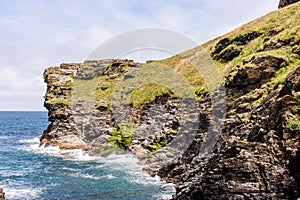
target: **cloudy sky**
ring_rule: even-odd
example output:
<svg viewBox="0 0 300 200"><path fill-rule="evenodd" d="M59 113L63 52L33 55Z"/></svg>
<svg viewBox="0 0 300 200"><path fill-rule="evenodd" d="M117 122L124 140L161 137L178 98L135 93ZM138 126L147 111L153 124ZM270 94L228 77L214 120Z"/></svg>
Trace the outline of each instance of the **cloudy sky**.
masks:
<svg viewBox="0 0 300 200"><path fill-rule="evenodd" d="M89 56L91 52L104 42L118 34L137 29L150 28L158 28L171 30L182 34L199 44L225 33L245 23L276 9L277 9L278 0L222 0L218 1L204 0L192 0L186 1L174 0L52 0L0 0L0 103L0 110L43 110L43 96L45 92L45 85L42 79L42 73L46 67L58 65L63 62L81 62Z"/></svg>

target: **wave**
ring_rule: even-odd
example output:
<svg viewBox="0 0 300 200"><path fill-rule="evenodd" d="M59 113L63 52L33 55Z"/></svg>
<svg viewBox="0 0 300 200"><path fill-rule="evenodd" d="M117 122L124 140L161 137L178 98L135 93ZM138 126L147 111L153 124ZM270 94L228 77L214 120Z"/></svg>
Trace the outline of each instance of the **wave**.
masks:
<svg viewBox="0 0 300 200"><path fill-rule="evenodd" d="M65 150L61 150L58 146L49 146L45 147L45 145L40 146L40 143L39 138L34 138L30 139L27 139L19 140L20 143L23 143L22 150L24 150L32 152L39 154L43 154L49 156L59 157L71 160L78 161L91 161L97 159L94 157L89 155L80 149Z"/></svg>
<svg viewBox="0 0 300 200"><path fill-rule="evenodd" d="M137 163L140 161L132 154L129 153L125 154L111 154L105 157L101 157L91 156L84 152L80 149L66 150L62 150L57 147L50 146L46 147L44 145L40 146L39 138L31 138L33 139L20 140L19 142L23 144L22 146L22 150L30 151L37 154L41 154L49 156L58 157L68 160L78 162L91 162L99 163L95 165L91 165L92 169L101 168L106 168L111 170L112 172L119 171L126 174L125 179L129 182L135 184L160 186L164 190L163 194L158 194L157 199L169 199L175 192L175 187L174 185L161 180L159 176L153 177L151 176L143 170L143 166ZM79 177L96 180L103 179L115 179L116 175L113 173L109 173L102 176L96 176L91 174L85 173L79 169L76 169L68 167L64 167L63 170L69 171L69 176Z"/></svg>
<svg viewBox="0 0 300 200"><path fill-rule="evenodd" d="M7 178L5 177L21 177L26 175L29 174L24 171L20 172L17 172L9 170L0 170L0 173L1 177Z"/></svg>
<svg viewBox="0 0 300 200"><path fill-rule="evenodd" d="M0 140L4 140L9 139L11 138L8 136L0 136Z"/></svg>
<svg viewBox="0 0 300 200"><path fill-rule="evenodd" d="M41 196L43 189L44 188L30 187L25 187L26 183L22 181L22 182L10 179L5 179L7 180L3 180L7 184L1 184L0 182L0 187L4 189L6 199L11 200L20 200L18 199L26 200L39 199L40 195ZM8 185L7 183L8 181L9 183Z"/></svg>
<svg viewBox="0 0 300 200"><path fill-rule="evenodd" d="M87 179L99 180L102 179L113 179L118 178L116 177L111 174L101 176L97 176L99 177L93 175L81 173L82 172L77 172L79 173L71 174L70 175L70 176L79 177Z"/></svg>
<svg viewBox="0 0 300 200"><path fill-rule="evenodd" d="M40 188L19 188L21 189L10 188L4 187L5 195L6 199L12 200L16 199L15 200L23 199L21 200L28 200L37 199L40 195L42 193L42 189Z"/></svg>

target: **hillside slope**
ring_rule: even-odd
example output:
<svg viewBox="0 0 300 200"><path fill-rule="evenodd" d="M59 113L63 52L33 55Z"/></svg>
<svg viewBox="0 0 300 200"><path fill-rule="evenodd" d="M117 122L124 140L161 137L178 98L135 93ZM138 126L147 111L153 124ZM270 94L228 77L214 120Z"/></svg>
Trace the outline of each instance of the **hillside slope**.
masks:
<svg viewBox="0 0 300 200"><path fill-rule="evenodd" d="M104 155L114 152L130 151L138 157L143 164L148 164L146 170L176 184L177 193L175 199L292 199L300 197L299 155L300 139L299 135L300 125L300 82L300 3L296 3L244 25L229 33L197 47L167 59L142 64L129 60L113 59L70 64L63 64L59 67L52 67L45 70L44 77L47 84L47 91L45 97L45 106L49 111L50 125L41 137L41 144L50 145L57 145L62 149L80 148L94 155Z"/></svg>

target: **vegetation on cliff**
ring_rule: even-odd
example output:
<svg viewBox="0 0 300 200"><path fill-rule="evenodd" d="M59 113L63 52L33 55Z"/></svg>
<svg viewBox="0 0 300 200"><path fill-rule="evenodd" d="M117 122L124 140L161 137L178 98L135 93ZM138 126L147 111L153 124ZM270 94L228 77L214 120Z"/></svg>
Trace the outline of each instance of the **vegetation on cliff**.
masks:
<svg viewBox="0 0 300 200"><path fill-rule="evenodd" d="M60 67L46 69L44 77L48 85L44 103L50 113L49 117L52 123L41 138L42 142L48 142L57 145L66 141L72 136L72 140L77 137L76 144L86 143L90 149L97 148L104 152L108 149L117 147L133 152L137 157L150 165L149 170L153 175L157 174L178 186L176 199L229 199L280 199L285 198L292 199L300 197L299 159L300 129L300 108L299 104L300 94L299 78L300 74L300 2L267 15L242 26L227 34L187 51L167 59L141 64L128 60L117 60L87 61L82 64L64 64ZM216 142L205 156L201 151L203 144L215 133L221 137L212 137ZM213 124L219 124L213 117L213 112L222 113L221 105L226 106L222 120L224 125L208 129ZM192 136L183 152L177 150L185 144L176 141L177 137ZM212 106L213 96L218 97L218 102ZM195 121L199 124L191 126L183 126ZM223 83L225 96L219 90Z"/></svg>

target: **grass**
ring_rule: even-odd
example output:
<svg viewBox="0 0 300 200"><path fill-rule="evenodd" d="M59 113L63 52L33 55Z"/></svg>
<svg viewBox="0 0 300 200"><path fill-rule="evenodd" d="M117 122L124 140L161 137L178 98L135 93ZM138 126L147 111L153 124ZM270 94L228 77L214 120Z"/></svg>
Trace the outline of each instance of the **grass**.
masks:
<svg viewBox="0 0 300 200"><path fill-rule="evenodd" d="M130 122L125 122L127 123L117 124L115 125L111 136L110 135L109 140L113 145L113 146L118 148L120 149L127 150L128 146L130 145L132 141L132 137L134 132L136 128L136 126L134 123Z"/></svg>
<svg viewBox="0 0 300 200"><path fill-rule="evenodd" d="M165 143L164 138L160 137L161 138L158 138L152 142L152 145L150 145L150 151L152 154L157 151L164 147L165 145Z"/></svg>
<svg viewBox="0 0 300 200"><path fill-rule="evenodd" d="M170 135L175 135L179 132L178 131L177 129L170 129L168 133L162 135L164 136L160 137L159 137L154 140L149 147L150 152L150 156L151 156L157 151L161 149L166 145L165 142L167 135L172 134Z"/></svg>
<svg viewBox="0 0 300 200"><path fill-rule="evenodd" d="M195 91L194 93L193 87L185 78L185 77L179 74L175 70L157 62L153 62L151 63L142 65L135 73L133 73L134 78L126 79L118 82L114 89L114 98L117 102L132 105L137 108L147 102L152 102L158 97L167 94L171 97L192 98L196 98Z"/></svg>
<svg viewBox="0 0 300 200"><path fill-rule="evenodd" d="M94 97L95 99L96 107L107 107L110 111L112 108L112 101L114 97L114 93L116 85L124 79L124 74L122 74L118 77L113 79L110 78L107 72L110 68L104 73L104 76L98 77L97 85ZM125 62L125 66L124 66L123 70L128 71L130 71L134 68L130 66L129 67L128 62ZM106 89L101 89L101 86L104 85L108 88Z"/></svg>
<svg viewBox="0 0 300 200"><path fill-rule="evenodd" d="M71 101L68 99L54 98L49 100L45 103L50 104L63 105L69 107L71 107Z"/></svg>
<svg viewBox="0 0 300 200"><path fill-rule="evenodd" d="M83 96L97 107L105 107L112 110L112 100L115 99L137 108L146 103L155 101L156 98L167 94L171 97L190 98L201 98L204 92L214 92L225 79L225 78L232 70L236 70L237 65L245 68L245 61L255 57L270 55L283 58L287 61L287 66L279 70L269 84L270 87L256 103L261 102L264 97L286 78L287 75L300 65L300 60L295 54L291 53L293 47L300 39L300 28L299 24L300 18L300 2L291 6L278 10L272 12L240 27L227 34L207 42L202 45L186 51L167 59L147 63L142 65L139 71L134 74L134 78L125 80L123 74L114 79L110 79L109 74L89 80L74 80L74 85L69 85L74 88L73 95L73 101ZM211 58L211 54L214 50L216 45L221 39L228 38L231 40L251 32L256 32L260 34L257 38L252 40L246 44L240 45L233 44L228 46L224 51L230 48L237 48L243 51L230 62L218 61ZM286 40L292 38L291 44L276 50L260 52L263 46L266 36L271 40ZM126 64L125 70L130 72L133 68ZM101 89L101 85L106 85L107 89ZM53 67L53 71L60 70ZM269 35L277 31L277 34Z"/></svg>
<svg viewBox="0 0 300 200"><path fill-rule="evenodd" d="M297 96L297 102L293 107L297 109L300 109L300 96Z"/></svg>
<svg viewBox="0 0 300 200"><path fill-rule="evenodd" d="M75 103L79 100L83 98L85 99L86 106L88 107L92 105L96 107L105 107L110 110L112 109L112 106L113 92L117 83L121 80L123 79L123 75L113 79L110 78L107 72L105 72L103 76L96 77L90 80L74 79L73 94L73 100ZM128 71L134 67L132 67L128 66L128 62L125 62L125 66L123 70ZM107 89L101 89L102 84L103 85L107 85ZM107 71L111 69L110 67Z"/></svg>
<svg viewBox="0 0 300 200"><path fill-rule="evenodd" d="M300 121L299 120L296 120L289 122L287 126L287 129L292 130L300 130Z"/></svg>
<svg viewBox="0 0 300 200"><path fill-rule="evenodd" d="M109 109L111 109L111 107L112 95L115 87L118 81L118 79L109 79L108 76L103 76L98 78L97 87L96 91L95 92L95 99L96 107L101 107L99 106L106 107ZM103 90L101 88L102 84L103 85L107 86L107 89Z"/></svg>
<svg viewBox="0 0 300 200"><path fill-rule="evenodd" d="M172 92L167 88L163 86L154 83L151 83L143 85L142 86L135 90L131 93L129 102L127 103L133 105L133 107L138 108L142 105L148 102L154 102L157 97L162 96L168 94L172 94Z"/></svg>

